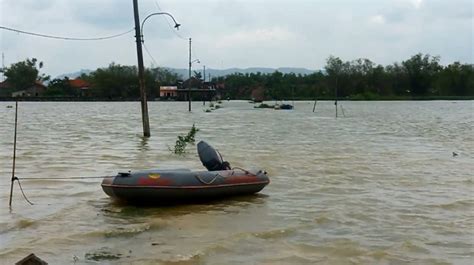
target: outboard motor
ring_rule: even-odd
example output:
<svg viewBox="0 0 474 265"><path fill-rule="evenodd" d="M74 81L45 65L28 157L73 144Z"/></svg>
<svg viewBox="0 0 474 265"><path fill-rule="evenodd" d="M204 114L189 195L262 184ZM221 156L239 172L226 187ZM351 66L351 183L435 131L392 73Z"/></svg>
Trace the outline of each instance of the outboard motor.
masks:
<svg viewBox="0 0 474 265"><path fill-rule="evenodd" d="M230 170L231 169L230 165L227 161L223 161L221 154L215 149L204 141L200 141L197 145L198 153L201 161L204 166L210 171L226 170Z"/></svg>

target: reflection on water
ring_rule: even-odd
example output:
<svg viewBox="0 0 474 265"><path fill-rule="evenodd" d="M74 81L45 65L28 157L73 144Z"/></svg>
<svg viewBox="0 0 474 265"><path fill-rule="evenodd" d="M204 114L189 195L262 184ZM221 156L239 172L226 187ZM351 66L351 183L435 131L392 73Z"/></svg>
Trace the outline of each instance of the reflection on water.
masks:
<svg viewBox="0 0 474 265"><path fill-rule="evenodd" d="M148 142L149 138L147 137L145 137L141 135L140 137L141 141L140 139L140 145L138 147L139 150L142 151L149 151L150 149L148 145Z"/></svg>
<svg viewBox="0 0 474 265"><path fill-rule="evenodd" d="M427 102L342 102L346 117L335 119L333 102L318 102L316 112L312 113L313 102L296 102L296 110L288 111L257 109L247 102L224 102L222 108L209 113L204 112L200 102L196 102L191 113L187 112L187 102L149 102L151 138L143 138L139 103L92 102L88 103L38 103L20 102L17 171L19 177L37 177L102 176L130 170L156 168L180 168L203 169L195 149L192 145L184 156L175 156L169 151L179 135L186 135L194 122L200 130L195 139L206 140L216 147L233 166L265 168L273 181L260 194L195 204L160 207L136 207L117 203L104 194L97 179L75 180L38 180L22 182L25 192L36 205L28 206L15 186L14 207L10 213L7 207L0 208L0 261L10 264L33 252L52 264L206 264L241 263L274 264L355 263L470 264L474 255L474 176L473 102ZM6 207L8 199L13 135L14 109L5 108L9 103L0 103L0 197ZM460 154L453 158L452 151Z"/></svg>

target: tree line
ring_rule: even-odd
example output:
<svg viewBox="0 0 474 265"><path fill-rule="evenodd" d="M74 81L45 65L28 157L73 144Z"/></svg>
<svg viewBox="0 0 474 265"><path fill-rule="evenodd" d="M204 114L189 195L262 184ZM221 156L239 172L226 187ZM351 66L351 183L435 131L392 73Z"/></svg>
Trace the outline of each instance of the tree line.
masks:
<svg viewBox="0 0 474 265"><path fill-rule="evenodd" d="M263 99L283 100L288 99L332 99L336 97L346 99L395 99L426 98L474 98L474 65L457 62L444 66L440 64L440 57L419 53L402 62L384 66L363 58L350 61L343 61L338 57L330 56L326 61L324 69L308 75L304 75L292 73L285 74L277 71L270 74L254 73L246 74L236 73L225 76L212 78L213 82L224 84L225 88L223 97L234 99L248 99L252 97L252 92L260 89ZM100 68L88 74L82 74L79 78L92 85L87 96L105 98L139 98L139 93L137 67L111 63L108 67ZM37 81L49 82L44 96L60 96L73 97L84 96L71 86L68 78L58 79L52 79L44 74L38 73L44 64L33 58L12 65L3 71L13 90L20 90ZM176 85L183 77L165 68L148 68L145 72L145 83L147 91L151 98L159 96L159 85ZM200 78L200 72L195 72L195 77Z"/></svg>
<svg viewBox="0 0 474 265"><path fill-rule="evenodd" d="M331 56L327 59L324 69L308 75L304 75L292 73L286 74L277 71L270 74L254 73L246 74L236 73L215 79L219 82L224 82L229 98L248 98L252 91L259 88L263 90L265 99L283 100L292 98L299 99L332 99L336 97L350 99L399 99L422 98L472 98L474 94L474 65L455 62L446 66L439 64L441 58L419 53L404 61L385 66L376 64L368 59L358 59L350 61L344 61L337 57Z"/></svg>
<svg viewBox="0 0 474 265"><path fill-rule="evenodd" d="M89 74L83 73L78 78L91 85L87 94L82 93L72 86L69 77L51 79L51 77L38 73L43 66L43 62L38 62L37 58L33 58L18 62L5 69L4 72L10 92L23 90L37 82L42 82L47 83L47 88L45 92L42 96L51 97L92 97L105 99L134 98L139 98L140 96L138 81L138 71L136 66L129 66L112 63L108 66L103 68L99 68ZM179 75L164 68L147 68L144 74L145 85L148 93L152 98L159 95L159 85L174 85L181 79Z"/></svg>
<svg viewBox="0 0 474 265"><path fill-rule="evenodd" d="M138 78L138 70L136 66L129 66L112 63L107 68L100 68L88 74L82 74L79 78L86 81L92 85L91 95L96 97L119 98L139 98L140 94ZM144 78L147 94L152 98L159 96L159 85L175 85L181 78L179 75L164 68L146 68L144 74Z"/></svg>

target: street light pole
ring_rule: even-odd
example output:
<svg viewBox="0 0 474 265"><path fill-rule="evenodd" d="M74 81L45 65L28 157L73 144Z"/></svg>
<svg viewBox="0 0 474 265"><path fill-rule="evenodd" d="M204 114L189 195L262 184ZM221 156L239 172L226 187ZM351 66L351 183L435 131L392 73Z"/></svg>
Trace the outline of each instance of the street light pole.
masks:
<svg viewBox="0 0 474 265"><path fill-rule="evenodd" d="M188 87L188 103L189 107L188 108L190 113L191 111L191 96L190 92L191 80L191 68L192 64L191 57L191 43L192 41L190 37L189 40L189 64Z"/></svg>
<svg viewBox="0 0 474 265"><path fill-rule="evenodd" d="M142 38L140 30L140 25L138 9L138 0L133 0L134 15L135 27L135 33L137 50L138 64L138 73L140 93L141 103L142 118L143 128L143 133L144 137L150 137L150 129L148 113L147 100L145 85L144 80L144 68L142 48Z"/></svg>

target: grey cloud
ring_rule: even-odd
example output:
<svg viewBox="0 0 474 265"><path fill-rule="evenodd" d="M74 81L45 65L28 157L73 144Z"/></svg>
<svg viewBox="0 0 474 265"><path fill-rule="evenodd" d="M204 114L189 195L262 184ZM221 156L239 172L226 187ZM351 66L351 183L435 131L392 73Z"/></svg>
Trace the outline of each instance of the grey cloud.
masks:
<svg viewBox="0 0 474 265"><path fill-rule="evenodd" d="M95 27L109 29L124 29L133 27L134 23L133 16L133 10L132 1L104 1L83 0L75 3L70 7L73 18L79 22L87 24Z"/></svg>
<svg viewBox="0 0 474 265"><path fill-rule="evenodd" d="M49 9L50 8L58 1L54 0L40 0L42 1L36 0L16 0L12 1L8 1L10 2L8 4L15 8L23 9L40 11ZM3 3L1 4L5 4L7 3Z"/></svg>
<svg viewBox="0 0 474 265"><path fill-rule="evenodd" d="M427 17L434 19L444 18L445 19L472 19L473 17L474 2L470 0L453 0L449 1L431 0L433 1L428 1L424 4L422 9Z"/></svg>
<svg viewBox="0 0 474 265"><path fill-rule="evenodd" d="M465 0L442 1L436 0L425 0L417 8L412 0L365 0L361 1L343 0L208 0L202 1L180 0L159 0L160 9L172 13L183 27L175 34L166 21L165 16L151 18L145 26L144 36L147 46L160 65L176 67L186 67L188 42L187 37L193 37L193 54L209 67L240 67L263 66L269 67L294 66L314 69L324 67L326 57L332 54L350 60L360 57L368 58L377 63L386 64L403 60L418 52L430 53L441 56L443 62L454 60L472 63L472 2ZM110 35L133 27L132 0L35 1L31 0L10 1L0 0L2 11L2 23L11 23L20 28L45 33L66 33L82 36ZM121 63L136 63L133 34L107 42L80 44L60 43L50 40L45 41L39 50L28 44L37 40L30 37L2 33L2 49L8 48L8 57L26 58L29 53L43 59L53 75L64 71L64 61L54 59L57 54L68 54L72 63L68 64L69 68L94 68L107 65L111 60ZM158 11L155 0L139 0L141 20L149 13ZM39 3L48 3L38 8L32 8ZM145 53L145 62L149 63L150 59ZM29 19L19 19L18 14Z"/></svg>

